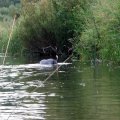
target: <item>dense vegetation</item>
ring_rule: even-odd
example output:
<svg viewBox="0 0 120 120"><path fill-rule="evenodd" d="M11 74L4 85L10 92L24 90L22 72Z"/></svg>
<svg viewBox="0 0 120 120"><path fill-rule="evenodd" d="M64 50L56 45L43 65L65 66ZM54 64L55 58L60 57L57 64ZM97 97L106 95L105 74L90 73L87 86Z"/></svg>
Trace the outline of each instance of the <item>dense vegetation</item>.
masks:
<svg viewBox="0 0 120 120"><path fill-rule="evenodd" d="M9 34L11 27L11 23L12 25L13 18L15 14L20 12L20 1L18 0L0 0L0 48L1 52L5 52L5 50L7 43Z"/></svg>
<svg viewBox="0 0 120 120"><path fill-rule="evenodd" d="M40 51L44 47L51 45L52 46L57 46L60 51L64 51L64 46L67 46L68 48L73 47L75 53L80 54L82 60L91 59L96 57L105 60L109 60L113 61L120 62L120 41L119 39L120 35L119 30L120 20L119 16L120 10L120 4L119 0L114 1L112 0L55 0L21 0L21 12L20 9L20 5L18 8L18 4L16 4L15 0L5 0L14 3L13 5L6 6L0 8L0 15L14 18L13 17L16 12L20 13L20 17L16 20L16 24L13 35L12 41L10 45L9 50L13 55L20 54L22 55L26 51L30 53L31 51L33 52ZM4 52L4 50L7 42L8 36L6 31L4 34L0 35L1 39L1 47ZM5 25L3 26L5 32L7 27L6 24L11 24L11 20L4 25L3 17L0 17L2 23L1 26ZM13 7L11 11L10 11L11 6L15 6L13 11Z"/></svg>
<svg viewBox="0 0 120 120"><path fill-rule="evenodd" d="M61 0L62 1L56 0L44 0L33 2L32 3L28 1L24 0L21 2L22 6L22 14L18 24L20 23L19 27L15 28L17 29L15 33L14 34L14 38L18 40L19 41L14 40L12 43L14 47L11 47L15 49L15 44L19 42L22 42L22 47L23 49L21 50L21 46L19 47L21 51L21 53L27 49L29 52L37 51L41 51L41 48L51 45L52 46L57 46L58 50L64 52L67 54L67 50L64 50L74 46L75 41L77 40L76 37L79 36L84 29L85 23L84 21L85 17L84 12L88 10L87 7L89 6L85 0L67 1ZM18 47L16 47L18 51L19 51ZM16 53L16 49L11 51L15 51ZM65 47L64 49L64 46L67 46L67 48ZM93 0L91 0L92 3Z"/></svg>
<svg viewBox="0 0 120 120"><path fill-rule="evenodd" d="M14 5L21 2L19 1L21 0L0 0L0 7L8 7L12 4L14 4Z"/></svg>

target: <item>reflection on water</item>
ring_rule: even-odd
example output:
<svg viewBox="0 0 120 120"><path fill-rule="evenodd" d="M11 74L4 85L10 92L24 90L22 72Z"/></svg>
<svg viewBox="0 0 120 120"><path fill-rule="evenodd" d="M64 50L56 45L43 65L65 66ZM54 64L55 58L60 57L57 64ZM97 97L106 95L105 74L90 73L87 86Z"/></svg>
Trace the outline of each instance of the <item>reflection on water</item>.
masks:
<svg viewBox="0 0 120 120"><path fill-rule="evenodd" d="M95 67L91 67L90 65L82 64L79 62L75 62L72 64L64 65L59 69L58 73L56 73L47 81L43 85L43 81L52 73L55 68L47 67L47 69L39 66L39 64L13 65L0 66L2 68L0 74L0 120L109 120L120 120L120 93L119 89L120 83L120 68L116 67L110 68L105 65L99 65Z"/></svg>

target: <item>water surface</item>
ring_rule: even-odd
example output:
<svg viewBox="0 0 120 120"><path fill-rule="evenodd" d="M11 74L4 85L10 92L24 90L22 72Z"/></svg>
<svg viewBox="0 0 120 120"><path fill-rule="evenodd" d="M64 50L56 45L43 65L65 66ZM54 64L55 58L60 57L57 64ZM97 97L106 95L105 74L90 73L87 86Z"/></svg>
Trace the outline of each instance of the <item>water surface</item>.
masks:
<svg viewBox="0 0 120 120"><path fill-rule="evenodd" d="M78 61L71 63L73 64L64 65L51 77L47 81L43 81L56 69L48 67L43 69L36 64L26 64L22 61L20 65L18 61L16 62L10 62L4 66L0 66L1 71L0 74L0 120L120 120L120 67L113 66L109 67L105 64L98 65L95 67L85 63L81 63ZM17 63L16 65L13 63Z"/></svg>

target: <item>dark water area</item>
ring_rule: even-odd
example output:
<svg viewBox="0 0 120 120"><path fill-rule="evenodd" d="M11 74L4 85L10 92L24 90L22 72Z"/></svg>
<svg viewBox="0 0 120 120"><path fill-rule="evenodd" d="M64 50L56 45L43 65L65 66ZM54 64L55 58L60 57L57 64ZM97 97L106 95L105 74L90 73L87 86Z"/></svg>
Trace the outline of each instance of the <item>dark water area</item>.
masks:
<svg viewBox="0 0 120 120"><path fill-rule="evenodd" d="M42 68L34 64L25 64L25 61L20 59L15 59L10 61L6 61L8 65L0 66L1 70L0 75L0 120L120 120L120 66L107 66L107 64L100 64L95 67L85 63L81 63L80 61L73 61L72 64L63 64L56 73L46 81L45 80L56 68Z"/></svg>

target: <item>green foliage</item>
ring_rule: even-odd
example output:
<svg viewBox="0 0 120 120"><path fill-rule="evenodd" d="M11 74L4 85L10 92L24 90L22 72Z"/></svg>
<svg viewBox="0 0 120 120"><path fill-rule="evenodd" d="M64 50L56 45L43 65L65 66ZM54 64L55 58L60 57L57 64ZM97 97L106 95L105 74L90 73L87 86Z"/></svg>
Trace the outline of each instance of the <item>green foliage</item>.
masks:
<svg viewBox="0 0 120 120"><path fill-rule="evenodd" d="M1 8L0 11L1 15L7 15L9 13L9 9L5 7Z"/></svg>
<svg viewBox="0 0 120 120"><path fill-rule="evenodd" d="M5 52L6 47L7 45L9 33L10 32L13 19L13 18L16 13L20 13L20 5L18 4L12 5L12 1L14 0L11 0L11 3L10 0L2 0L4 1L0 1L1 4L0 5L1 6L0 9L0 52ZM9 5L6 5L6 1L8 4Z"/></svg>
<svg viewBox="0 0 120 120"><path fill-rule="evenodd" d="M119 28L120 23L119 14L119 6L120 2L118 1L115 2L112 0L111 1L107 0L103 1L103 0L98 1L100 2L96 2L96 4L90 6L90 12L86 17L86 27L84 31L83 30L81 34L79 37L80 40L78 46L82 46L81 48L79 47L78 51L82 52L83 56L87 56L89 58L93 52L99 52L99 58L109 60L115 61L119 62L120 60L120 44L119 35L120 37ZM93 51L91 54L91 46L94 45L99 48L100 48L99 51Z"/></svg>
<svg viewBox="0 0 120 120"><path fill-rule="evenodd" d="M17 31L19 31L15 28L16 33L15 31L13 35L14 37L15 38L11 40L9 48L10 53L15 56L22 56L22 54L24 50L24 48L22 44L23 44L21 40L20 39L19 34L17 34Z"/></svg>
<svg viewBox="0 0 120 120"><path fill-rule="evenodd" d="M9 5L14 4L14 5L20 3L20 0L0 0L0 7L9 7Z"/></svg>
<svg viewBox="0 0 120 120"><path fill-rule="evenodd" d="M65 44L69 47L74 47L74 51L81 55L84 60L88 59L92 59L95 57L106 60L110 60L120 62L120 42L119 38L120 34L119 32L120 28L120 19L119 15L120 11L120 4L119 0L114 1L112 0L75 0L22 0L21 3L22 8L20 17L21 18L17 19L16 28L13 35L12 42L10 46L10 51L14 54L23 53L24 50L39 51L42 47L51 45L54 46L58 46L61 50ZM4 18L8 16L12 17L15 13L15 11L20 11L19 7L12 5L7 8L6 7L0 8L0 19Z"/></svg>
<svg viewBox="0 0 120 120"><path fill-rule="evenodd" d="M55 22L56 28L55 28L58 39L61 42L58 42L60 46L65 45L63 44L68 44L69 46L69 39L73 39L74 41L74 39L77 35L81 33L81 32L84 28L84 14L83 10L85 7L85 3L83 7L82 5L82 0L78 0L74 1L75 0L65 1L61 0L61 1L56 0L52 3L54 3L55 9L56 20Z"/></svg>
<svg viewBox="0 0 120 120"><path fill-rule="evenodd" d="M5 52L6 44L7 46L8 36L8 32L4 30L4 32L0 34L0 51L1 53Z"/></svg>
<svg viewBox="0 0 120 120"><path fill-rule="evenodd" d="M75 39L77 35L81 33L81 32L84 28L84 23L85 25L84 18L84 14L85 4L83 5L84 0L83 1L83 2L80 0L73 1L75 0L66 1L62 0L61 1L57 0L38 0L34 1L34 0L30 2L29 0L23 0L22 3L22 14L20 20L19 18L20 24L19 28L18 26L19 32L18 33L20 36L20 38L24 44L24 47L33 51L35 50L39 50L42 47L51 45L54 46L56 45L60 47L61 48L64 46L62 45L67 45L70 47L74 44L70 42L71 38L73 43L74 41L74 37Z"/></svg>
<svg viewBox="0 0 120 120"><path fill-rule="evenodd" d="M50 1L47 1L43 0L45 1L35 3L33 4L25 1L24 0L22 4L23 8L23 13L20 19L20 26L18 27L19 31L19 35L21 35L20 37L26 47L27 48L34 49L38 49L48 43L52 41L53 42L51 37L53 36L51 31L52 27L51 26L54 21L53 7L52 6L50 3ZM48 40L50 41L47 41Z"/></svg>

